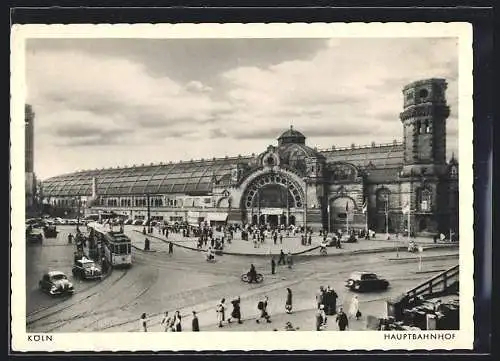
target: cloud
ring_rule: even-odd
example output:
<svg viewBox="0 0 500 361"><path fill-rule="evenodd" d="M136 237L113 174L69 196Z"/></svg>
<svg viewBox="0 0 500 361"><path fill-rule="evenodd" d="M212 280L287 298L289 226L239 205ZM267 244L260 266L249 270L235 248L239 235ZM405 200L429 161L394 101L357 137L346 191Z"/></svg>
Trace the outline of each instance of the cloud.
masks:
<svg viewBox="0 0 500 361"><path fill-rule="evenodd" d="M64 138L73 138L84 133L92 133L95 139L106 141L109 131L119 129L124 132L138 132L145 128L166 129L189 122L194 128L198 122L206 122L213 118L213 114L226 110L228 106L221 101L213 100L207 95L212 89L198 81L192 81L185 85L177 83L166 77L152 77L143 65L126 59L107 57L95 57L88 53L64 51L56 52L46 51L28 52L28 65L27 70L29 82L28 86L29 94L28 100L36 110L38 122L41 128L47 130L46 135L56 136L61 144L75 145L92 144L92 142L65 141Z"/></svg>
<svg viewBox="0 0 500 361"><path fill-rule="evenodd" d="M286 129L291 123L308 137L345 135L345 143L350 144L351 140L347 138L363 134L369 135L386 134L399 139L403 130L398 116L402 109L402 88L412 81L433 77L444 77L449 83L447 95L452 109L452 116L456 116L458 59L456 39L337 39L310 59L283 62L266 68L252 67L239 67L226 72L222 75L229 87L228 95L235 106L234 116L238 119L239 129L227 132L236 136L253 133L256 139L268 135L276 129ZM273 131L262 131L258 129L269 127L271 123Z"/></svg>
<svg viewBox="0 0 500 361"><path fill-rule="evenodd" d="M214 48L201 41L183 48L179 43L174 47L152 52L164 43L157 41L154 46L138 46L144 50L138 57L131 42L120 43L118 52L102 43L94 54L89 42L80 48L70 42L63 46L33 47L27 54L28 101L33 105L36 115L36 145L42 154L48 154L49 145L65 146L66 152L73 147L72 157L81 153L80 148L92 145L107 145L106 157L113 160L121 143L120 154L128 154L115 161L141 158L142 162L157 154L166 159L176 160L221 154L259 152L292 125L306 136L309 146L325 147L376 142L390 142L394 139L402 139L402 126L398 115L403 109L402 88L412 81L432 77L442 77L448 80L447 96L451 111L448 123L449 136L447 141L448 149L456 149L458 122L458 57L456 39L350 39L308 42L308 38L290 41L284 55L272 55L270 50L279 48L280 41L275 39L272 46L257 46L251 51L236 40L216 42L218 56L214 56ZM148 155L134 146L149 147ZM162 57L169 61L162 71ZM63 163L70 165L76 163L68 158ZM224 61L226 53L233 60Z"/></svg>

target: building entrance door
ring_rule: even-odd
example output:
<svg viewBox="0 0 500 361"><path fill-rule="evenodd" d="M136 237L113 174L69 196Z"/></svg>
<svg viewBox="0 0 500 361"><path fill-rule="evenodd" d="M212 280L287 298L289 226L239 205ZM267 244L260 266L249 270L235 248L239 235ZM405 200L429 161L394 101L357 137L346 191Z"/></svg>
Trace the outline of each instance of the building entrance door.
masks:
<svg viewBox="0 0 500 361"><path fill-rule="evenodd" d="M278 215L268 215L268 223L271 227L275 227L278 226Z"/></svg>

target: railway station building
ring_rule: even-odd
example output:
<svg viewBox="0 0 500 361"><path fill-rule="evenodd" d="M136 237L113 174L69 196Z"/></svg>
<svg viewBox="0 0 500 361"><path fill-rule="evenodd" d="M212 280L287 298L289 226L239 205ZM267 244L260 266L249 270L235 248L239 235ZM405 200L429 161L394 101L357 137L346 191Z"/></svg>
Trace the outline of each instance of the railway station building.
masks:
<svg viewBox="0 0 500 361"><path fill-rule="evenodd" d="M307 226L313 229L363 229L367 227L378 232L399 232L409 229L417 235L458 232L458 162L454 157L446 160L446 122L450 112L445 95L447 84L445 80L433 78L414 82L403 88L403 108L399 116L403 132L403 139L389 144L354 145L343 148L318 149L307 144L306 135L291 127L278 136L277 142L252 155L101 169L79 171L46 179L42 185L44 202L56 207L75 207L78 203L86 213L113 212L135 219L145 219L149 213L152 218L169 222L258 224Z"/></svg>

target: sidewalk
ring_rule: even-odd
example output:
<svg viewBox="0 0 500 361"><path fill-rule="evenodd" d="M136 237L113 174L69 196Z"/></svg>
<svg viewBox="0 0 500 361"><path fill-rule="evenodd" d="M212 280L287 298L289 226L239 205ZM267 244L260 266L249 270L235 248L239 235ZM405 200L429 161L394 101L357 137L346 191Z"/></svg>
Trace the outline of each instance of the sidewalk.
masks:
<svg viewBox="0 0 500 361"><path fill-rule="evenodd" d="M320 256L319 248L323 238L317 235L312 235L311 246L306 246L302 245L300 235L296 236L284 237L282 245L277 239L277 244L274 244L274 240L270 238L266 238L265 243L255 248L252 240L245 241L240 238L240 233L237 233L231 243L225 242L223 254L234 255L269 256L279 256L281 249L286 255L289 251L295 256L299 255L308 256ZM334 247L327 247L328 255L338 255L356 253L368 253L385 252L398 250L404 252L407 245L407 239L392 237L390 241L381 238L377 238L369 240L361 239L356 243L342 243L342 249L338 249ZM198 240L196 237L184 237L179 233L170 233L167 238L155 230L152 234L142 235L142 227L126 228L126 231L132 230L135 234L139 234L143 237L135 237L132 241L134 246L140 249L144 249L144 244L143 239L146 237L150 239L151 251L168 252L168 242L172 242L175 246L197 251L206 251L206 246L201 249L196 248ZM424 249L441 248L457 248L459 244L447 243L434 243L432 239L422 238L414 238L415 242L422 245Z"/></svg>

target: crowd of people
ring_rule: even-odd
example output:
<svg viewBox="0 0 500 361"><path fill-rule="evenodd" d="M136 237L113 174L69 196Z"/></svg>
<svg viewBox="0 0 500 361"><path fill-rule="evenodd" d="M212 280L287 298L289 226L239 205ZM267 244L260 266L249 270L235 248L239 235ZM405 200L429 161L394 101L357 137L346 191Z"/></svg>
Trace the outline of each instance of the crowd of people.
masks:
<svg viewBox="0 0 500 361"><path fill-rule="evenodd" d="M359 320L362 315L360 311L358 296L354 295L350 303L347 314L342 306L337 308L337 302L338 296L334 289L329 286L325 287L321 286L316 296L317 309L315 315L316 324L315 331L321 331L326 330L328 324L329 316L334 316L339 331L345 331L349 329L349 320ZM241 297L237 296L229 301L230 307L226 301L226 298L221 298L214 307L215 319L218 327L222 328L233 323L240 324L244 323L242 315ZM160 323L162 330L166 332L181 332L186 330L183 326L183 317L178 309L172 315L166 310ZM271 315L269 310L270 298L265 294L257 299L255 321L257 324L266 323L272 323ZM284 297L284 312L287 316L293 313L293 293L291 288L287 287ZM196 332L200 332L200 324L197 311L193 310L191 313L191 331ZM145 312L140 316L140 330L147 333L149 329L149 321ZM290 321L286 322L285 330L291 331L299 328L293 327Z"/></svg>

